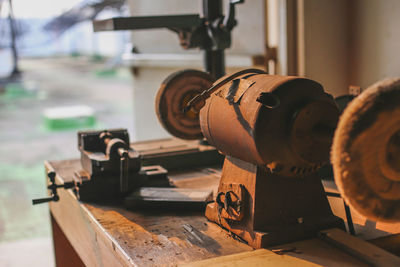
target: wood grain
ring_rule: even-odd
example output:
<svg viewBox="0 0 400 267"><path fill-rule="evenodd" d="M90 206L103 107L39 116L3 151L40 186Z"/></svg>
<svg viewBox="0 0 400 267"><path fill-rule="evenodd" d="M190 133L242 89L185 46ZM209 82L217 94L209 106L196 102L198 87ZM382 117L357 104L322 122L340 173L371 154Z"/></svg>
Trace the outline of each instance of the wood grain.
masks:
<svg viewBox="0 0 400 267"><path fill-rule="evenodd" d="M60 201L49 204L52 214L84 263L88 266L128 266L132 265L147 266L169 266L182 263L252 250L249 246L232 238L229 234L216 225L207 221L202 212L171 213L163 212L158 213L141 211L132 212L125 209L120 205L116 204L112 206L86 203L79 203L71 190L59 190ZM57 183L63 183L62 174L66 180L72 179L72 172L77 162L69 161L63 164L63 162L45 163L48 168L53 167L57 173Z"/></svg>
<svg viewBox="0 0 400 267"><path fill-rule="evenodd" d="M55 258L55 262L57 267L67 267L72 266L79 267L83 267L85 266L81 259L74 249L57 223L51 215L51 221L53 237L54 250Z"/></svg>
<svg viewBox="0 0 400 267"><path fill-rule="evenodd" d="M129 211L123 208L121 204L116 203L98 204L79 202L71 190L59 190L60 201L50 203L51 212L64 234L86 266L173 266L240 253L254 251L249 246L235 239L227 232L218 226L207 221L202 212L169 212ZM364 266L363 263L346 253L318 239L312 239L293 243L278 247L279 248L295 247L297 251L284 254L295 258L326 266L330 266L339 261L341 266ZM46 169L54 169L57 174L57 184L72 180L74 170L80 168L79 160L69 160L65 161L45 162ZM196 169L186 175L195 182L197 188L204 188L208 184L214 186L218 184L216 178L219 170ZM177 184L189 186L189 182L184 180L185 174L181 172L175 172L170 175ZM201 184L202 177L205 184Z"/></svg>
<svg viewBox="0 0 400 267"><path fill-rule="evenodd" d="M253 266L253 267L262 266L291 266L295 267L300 266L322 266L317 264L316 264L296 258L291 256L285 255L279 255L265 249L260 249L253 251L249 252L245 252L237 254L226 256L210 259L193 263L180 265L181 266L203 267L220 266L222 265L228 267Z"/></svg>
<svg viewBox="0 0 400 267"><path fill-rule="evenodd" d="M342 231L338 229L331 229L329 230L321 231L321 235L323 239L332 244L342 249L348 253L365 262L373 266L400 266L400 258L372 244L360 239L353 236L349 235Z"/></svg>

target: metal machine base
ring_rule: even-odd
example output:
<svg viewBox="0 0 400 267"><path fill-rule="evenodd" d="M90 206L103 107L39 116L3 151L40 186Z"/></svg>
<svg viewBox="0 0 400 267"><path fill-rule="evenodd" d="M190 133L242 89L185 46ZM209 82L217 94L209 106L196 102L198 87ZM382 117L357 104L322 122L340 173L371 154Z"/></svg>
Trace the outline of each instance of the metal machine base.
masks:
<svg viewBox="0 0 400 267"><path fill-rule="evenodd" d="M315 175L309 175L302 177L285 177L270 173L267 169L232 157L226 157L224 164L216 201L208 205L206 209L206 217L244 240L251 246L255 248L260 248L272 246L299 240L314 236L321 230L331 228L338 228L345 229L343 220L333 215L319 177Z"/></svg>

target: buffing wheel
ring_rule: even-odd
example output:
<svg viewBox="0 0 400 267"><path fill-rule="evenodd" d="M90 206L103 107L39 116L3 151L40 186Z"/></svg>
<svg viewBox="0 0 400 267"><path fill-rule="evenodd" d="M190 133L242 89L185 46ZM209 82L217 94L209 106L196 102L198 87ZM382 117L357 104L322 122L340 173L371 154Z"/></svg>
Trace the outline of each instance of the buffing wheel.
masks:
<svg viewBox="0 0 400 267"><path fill-rule="evenodd" d="M336 183L343 197L353 208L366 217L373 220L392 222L400 221L400 79L388 79L373 85L352 101L341 116L334 138L331 156Z"/></svg>
<svg viewBox="0 0 400 267"><path fill-rule="evenodd" d="M203 137L199 123L199 115L191 111L184 113L182 112L184 108L191 99L205 90L211 87L214 80L208 73L196 70L183 70L172 74L164 80L157 94L155 106L158 119L164 128L171 134L176 137L189 140L201 139Z"/></svg>

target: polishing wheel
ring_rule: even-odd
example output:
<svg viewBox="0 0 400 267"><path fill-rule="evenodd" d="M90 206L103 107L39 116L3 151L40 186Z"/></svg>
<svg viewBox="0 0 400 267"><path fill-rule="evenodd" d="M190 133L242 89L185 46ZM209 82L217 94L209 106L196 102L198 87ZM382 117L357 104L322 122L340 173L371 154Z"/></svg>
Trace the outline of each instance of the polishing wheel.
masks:
<svg viewBox="0 0 400 267"><path fill-rule="evenodd" d="M379 221L396 222L400 221L400 79L388 79L373 85L352 101L345 110L339 122L334 138L331 155L336 184L346 201L361 214L370 219Z"/></svg>
<svg viewBox="0 0 400 267"><path fill-rule="evenodd" d="M164 80L157 94L155 106L157 116L161 124L169 133L178 138L190 140L202 139L203 137L199 123L199 115L191 111L183 113L183 109L192 98L201 93L212 86L214 79L208 73L196 70L189 70L178 71L172 74Z"/></svg>

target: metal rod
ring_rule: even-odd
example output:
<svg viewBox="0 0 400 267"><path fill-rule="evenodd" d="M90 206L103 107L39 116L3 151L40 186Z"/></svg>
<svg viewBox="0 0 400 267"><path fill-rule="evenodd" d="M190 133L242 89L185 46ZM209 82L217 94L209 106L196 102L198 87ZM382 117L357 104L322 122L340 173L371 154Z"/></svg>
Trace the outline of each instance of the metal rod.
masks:
<svg viewBox="0 0 400 267"><path fill-rule="evenodd" d="M217 79L225 75L225 61L224 50L214 50L216 51L209 50L205 50L204 53L204 58L205 70L211 74L215 79Z"/></svg>
<svg viewBox="0 0 400 267"><path fill-rule="evenodd" d="M180 29L184 28L189 29L201 26L202 20L198 14L189 14L187 15L174 15L152 16L144 16L124 17L120 17L102 20L97 20L93 21L93 28L95 32L104 31L130 30L151 29L161 28Z"/></svg>
<svg viewBox="0 0 400 267"><path fill-rule="evenodd" d="M347 223L348 225L348 229L351 235L355 236L355 230L352 218L351 211L349 207L345 202L343 198L344 207L346 216ZM326 195L329 196L333 197L342 198L341 194L333 192L326 192Z"/></svg>
<svg viewBox="0 0 400 267"><path fill-rule="evenodd" d="M351 212L349 206L345 203L344 199L343 201L345 210L348 226L349 231L351 235L355 236L355 231L353 222Z"/></svg>
<svg viewBox="0 0 400 267"><path fill-rule="evenodd" d="M11 76L14 76L20 74L20 72L18 64L18 54L16 44L16 28L13 10L12 0L9 0L9 21L10 27L11 43L11 47L13 59L13 66Z"/></svg>
<svg viewBox="0 0 400 267"><path fill-rule="evenodd" d="M209 49L204 51L204 66L205 70L211 74L215 79L217 79L225 75L225 61L224 50L213 50ZM203 0L203 15L206 21L212 21L222 16L223 15L222 0Z"/></svg>
<svg viewBox="0 0 400 267"><path fill-rule="evenodd" d="M33 205L44 203L48 202L53 201L53 197L52 196L50 197L43 198L37 199L33 199L32 202Z"/></svg>
<svg viewBox="0 0 400 267"><path fill-rule="evenodd" d="M222 14L222 0L203 0L203 14L204 18L211 20L215 19L221 16Z"/></svg>

